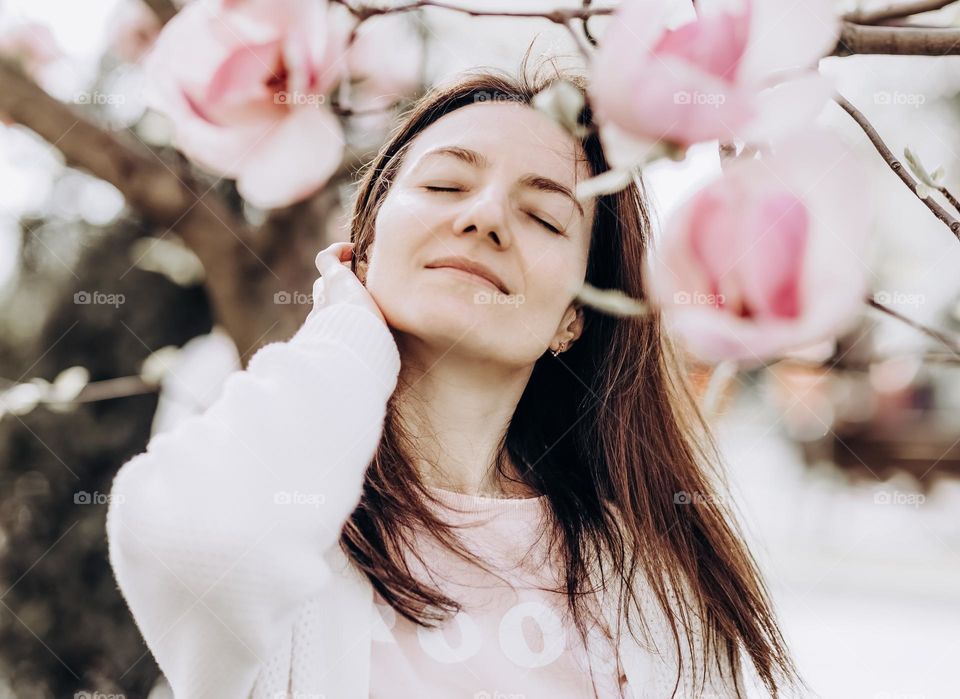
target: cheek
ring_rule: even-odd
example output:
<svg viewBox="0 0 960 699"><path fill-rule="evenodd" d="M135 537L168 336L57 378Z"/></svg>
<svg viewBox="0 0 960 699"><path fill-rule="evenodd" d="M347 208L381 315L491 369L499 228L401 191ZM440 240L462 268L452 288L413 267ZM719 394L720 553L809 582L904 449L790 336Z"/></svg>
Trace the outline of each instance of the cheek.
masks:
<svg viewBox="0 0 960 699"><path fill-rule="evenodd" d="M442 203L435 199L431 201L419 194L398 189L389 193L380 208L377 218L377 230L383 228L386 232L403 231L407 237L416 237L417 232L426 232L436 227L444 214L442 208Z"/></svg>
<svg viewBox="0 0 960 699"><path fill-rule="evenodd" d="M423 205L417 198L391 193L385 199L378 212L375 222L375 234L374 239L377 250L383 250L387 257L402 254L409 257L412 252L422 248L426 240L430 238L437 226L437 216L436 207L431 208Z"/></svg>
<svg viewBox="0 0 960 699"><path fill-rule="evenodd" d="M557 253L551 252L532 257L525 269L525 290L517 307L519 319L532 330L545 342L549 342L584 279L585 265L581 260Z"/></svg>
<svg viewBox="0 0 960 699"><path fill-rule="evenodd" d="M586 257L578 251L572 251L570 246L552 245L529 246L524 252L524 267L525 287L529 296L540 305L565 308L583 283L586 270Z"/></svg>
<svg viewBox="0 0 960 699"><path fill-rule="evenodd" d="M375 219L373 240L370 247L370 260L369 279L372 284L387 282L400 271L399 261L408 260L415 245L414 237L420 228L413 223L414 219L406 215L403 207L398 207L389 195L381 206Z"/></svg>
<svg viewBox="0 0 960 699"><path fill-rule="evenodd" d="M392 325L409 325L415 306L422 305L415 300L419 297L418 286L422 283L419 267L423 262L432 235L430 225L423 218L426 212L415 211L409 200L391 193L384 201L379 210L374 224L375 229L371 245L366 283L367 289Z"/></svg>

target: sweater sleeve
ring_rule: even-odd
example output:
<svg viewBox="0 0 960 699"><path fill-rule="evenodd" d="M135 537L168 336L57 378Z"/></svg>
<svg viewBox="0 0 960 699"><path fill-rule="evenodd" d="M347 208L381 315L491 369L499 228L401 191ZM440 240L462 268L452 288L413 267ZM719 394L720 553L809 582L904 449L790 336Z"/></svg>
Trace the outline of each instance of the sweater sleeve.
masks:
<svg viewBox="0 0 960 699"><path fill-rule="evenodd" d="M221 396L205 411L152 438L145 451L125 462L114 479L106 521L109 555L117 583L148 646L179 699L237 698L249 696L260 670L291 633L298 606L322 591L332 572L323 555L338 543L342 526L359 502L364 477L381 437L387 402L395 387L401 363L391 330L370 311L350 304L336 304L312 315L289 341L267 344L255 354L246 370L235 372L226 380Z"/></svg>

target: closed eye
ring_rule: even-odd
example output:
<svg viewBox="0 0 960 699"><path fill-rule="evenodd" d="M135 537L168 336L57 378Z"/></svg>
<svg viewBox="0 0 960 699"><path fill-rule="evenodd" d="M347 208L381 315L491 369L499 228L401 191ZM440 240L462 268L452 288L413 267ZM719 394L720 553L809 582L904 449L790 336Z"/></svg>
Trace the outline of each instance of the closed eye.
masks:
<svg viewBox="0 0 960 699"><path fill-rule="evenodd" d="M551 232L558 234L562 234L561 230L537 216L528 212L529 217ZM460 188L425 185L423 189L433 192L458 192L462 191Z"/></svg>
<svg viewBox="0 0 960 699"><path fill-rule="evenodd" d="M560 234L561 230L544 220L533 214L528 214L531 218L552 232Z"/></svg>

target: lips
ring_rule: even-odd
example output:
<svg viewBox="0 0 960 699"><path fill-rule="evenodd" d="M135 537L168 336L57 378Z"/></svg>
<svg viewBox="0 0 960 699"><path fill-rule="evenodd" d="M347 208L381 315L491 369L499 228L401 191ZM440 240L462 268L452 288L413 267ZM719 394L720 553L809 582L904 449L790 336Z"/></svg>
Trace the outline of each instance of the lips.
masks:
<svg viewBox="0 0 960 699"><path fill-rule="evenodd" d="M481 263L462 257L445 257L434 261L426 265L427 269L444 268L448 268L457 269L480 277L486 280L492 284L501 292L505 294L510 294L509 289L499 276L491 269Z"/></svg>

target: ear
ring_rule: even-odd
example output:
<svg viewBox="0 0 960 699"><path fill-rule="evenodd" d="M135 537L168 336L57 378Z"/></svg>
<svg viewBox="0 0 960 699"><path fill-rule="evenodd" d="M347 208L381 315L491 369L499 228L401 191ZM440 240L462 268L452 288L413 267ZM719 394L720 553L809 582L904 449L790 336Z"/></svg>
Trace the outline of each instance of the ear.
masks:
<svg viewBox="0 0 960 699"><path fill-rule="evenodd" d="M568 347L580 337L582 333L584 325L584 314L582 306L571 304L566 310L554 339L558 343L565 343Z"/></svg>

